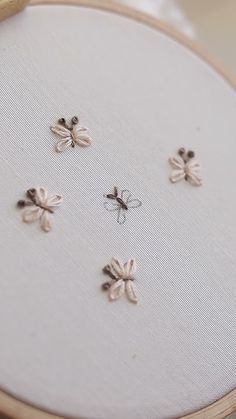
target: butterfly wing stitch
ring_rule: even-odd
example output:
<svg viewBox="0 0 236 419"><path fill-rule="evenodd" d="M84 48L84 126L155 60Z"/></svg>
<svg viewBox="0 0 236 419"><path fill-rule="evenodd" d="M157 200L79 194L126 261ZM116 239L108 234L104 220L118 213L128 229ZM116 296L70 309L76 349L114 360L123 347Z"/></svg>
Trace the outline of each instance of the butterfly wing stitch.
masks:
<svg viewBox="0 0 236 419"><path fill-rule="evenodd" d="M121 225L125 223L127 218L126 216L127 214L127 210L133 208L137 208L142 205L141 201L137 199L131 199L132 195L130 191L126 189L122 190L119 198L118 191L118 190L115 186L114 191L114 192L115 193L106 195L104 196L110 200L104 202L104 207L107 211L112 212L116 212L117 210L117 222Z"/></svg>
<svg viewBox="0 0 236 419"><path fill-rule="evenodd" d="M27 200L20 200L17 204L19 208L25 208L23 212L22 217L23 221L27 223L31 223L38 220L43 231L48 232L52 229L52 215L55 209L61 205L63 199L61 195L54 195L48 196L48 193L46 189L42 187L28 189L26 193Z"/></svg>
<svg viewBox="0 0 236 419"><path fill-rule="evenodd" d="M55 147L57 152L62 152L66 150L70 145L73 149L76 144L82 147L86 147L92 144L92 138L88 135L87 128L80 125L78 117L74 116L71 120L71 124L69 126L66 122L65 118L60 118L55 126L50 127L51 131L62 138L58 141Z"/></svg>
<svg viewBox="0 0 236 419"><path fill-rule="evenodd" d="M133 284L134 279L134 275L136 271L136 263L135 259L130 259L124 264L118 259L113 257L110 264L106 266L103 270L107 274L111 277L111 281L107 282L102 285L103 290L108 290L108 296L110 301L114 301L120 298L125 293L129 301L136 304L138 300Z"/></svg>
<svg viewBox="0 0 236 419"><path fill-rule="evenodd" d="M187 179L192 185L197 186L201 186L202 184L202 178L200 172L200 168L201 170L200 164L195 160L191 161L189 161L186 165L186 171Z"/></svg>
<svg viewBox="0 0 236 419"><path fill-rule="evenodd" d="M74 124L72 131L72 135L74 142L78 145L82 147L87 147L92 144L92 139L88 134L88 130L86 127L82 127L80 124L76 124L75 126Z"/></svg>
<svg viewBox="0 0 236 419"><path fill-rule="evenodd" d="M189 149L188 153L183 147L178 150L178 155L174 157L169 159L169 163L173 169L169 178L172 183L176 183L184 179L194 186L202 186L202 178L200 172L201 167L199 163L195 159L195 153Z"/></svg>

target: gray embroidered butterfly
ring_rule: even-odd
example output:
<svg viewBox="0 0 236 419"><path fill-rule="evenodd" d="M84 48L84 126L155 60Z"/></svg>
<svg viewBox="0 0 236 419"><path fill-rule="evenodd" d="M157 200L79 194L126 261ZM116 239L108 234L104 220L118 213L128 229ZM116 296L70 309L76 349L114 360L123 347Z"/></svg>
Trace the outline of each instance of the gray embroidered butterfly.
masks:
<svg viewBox="0 0 236 419"><path fill-rule="evenodd" d="M117 212L117 222L120 224L124 224L126 220L126 214L129 209L136 208L140 207L142 204L140 200L136 199L132 199L132 195L130 191L126 189L121 191L120 195L119 197L118 188L114 186L114 190L113 194L111 194L103 195L109 200L104 202L104 207L107 211L112 212Z"/></svg>

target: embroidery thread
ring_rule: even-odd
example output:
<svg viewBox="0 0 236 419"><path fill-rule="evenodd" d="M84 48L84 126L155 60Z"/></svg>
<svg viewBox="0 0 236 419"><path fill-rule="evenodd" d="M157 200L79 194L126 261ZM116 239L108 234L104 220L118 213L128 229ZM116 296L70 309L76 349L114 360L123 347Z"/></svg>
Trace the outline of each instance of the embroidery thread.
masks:
<svg viewBox="0 0 236 419"><path fill-rule="evenodd" d="M86 147L90 145L92 141L91 137L87 134L88 129L80 125L78 116L72 117L70 125L66 122L65 118L60 118L55 126L50 127L51 131L57 135L62 138L56 145L56 152L62 152L71 146L73 149L76 144L82 147Z"/></svg>
<svg viewBox="0 0 236 419"><path fill-rule="evenodd" d="M111 281L102 284L102 288L104 291L108 290L108 294L110 301L116 300L122 296L125 293L129 301L136 304L138 301L133 284L134 279L134 275L137 268L135 259L130 259L124 264L117 258L113 257L110 264L105 266L103 269L103 272L111 277Z"/></svg>
<svg viewBox="0 0 236 419"><path fill-rule="evenodd" d="M26 191L27 200L19 200L16 207L21 208L29 207L24 210L22 216L23 221L27 223L31 223L39 220L41 229L46 232L50 231L52 227L52 215L54 212L54 210L60 206L63 200L62 196L58 195L54 195L48 196L48 193L46 189L42 187L38 187L36 188L32 188Z"/></svg>
<svg viewBox="0 0 236 419"><path fill-rule="evenodd" d="M169 159L169 162L173 169L169 179L173 184L184 179L190 183L195 186L202 186L202 178L200 174L200 165L195 159L195 154L192 150L187 151L183 148L178 149L178 156Z"/></svg>
<svg viewBox="0 0 236 419"><path fill-rule="evenodd" d="M132 195L130 191L125 189L121 191L121 192L119 197L118 188L114 186L114 190L113 194L108 194L103 196L109 200L104 202L104 207L107 211L112 212L118 212L117 215L117 222L120 224L124 224L126 220L126 213L129 209L133 208L137 208L141 206L142 204L140 200L136 199L131 199Z"/></svg>

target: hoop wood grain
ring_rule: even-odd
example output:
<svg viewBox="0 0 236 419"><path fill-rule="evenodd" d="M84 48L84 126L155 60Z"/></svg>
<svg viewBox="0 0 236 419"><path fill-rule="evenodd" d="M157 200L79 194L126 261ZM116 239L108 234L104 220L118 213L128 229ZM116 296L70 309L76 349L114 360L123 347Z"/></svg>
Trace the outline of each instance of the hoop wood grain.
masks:
<svg viewBox="0 0 236 419"><path fill-rule="evenodd" d="M5 19L8 17L17 13L21 10L28 4L30 0L0 0L0 21Z"/></svg>
<svg viewBox="0 0 236 419"><path fill-rule="evenodd" d="M130 18L141 22L162 32L178 41L198 55L217 71L233 88L236 88L236 76L231 74L218 63L202 48L197 44L180 33L167 24L145 13L128 7L110 0L57 0L31 0L30 4L33 5L59 4L90 7L104 10L126 16ZM8 394L4 391L0 391L0 414L15 419L58 419L63 417L42 410L22 401L18 400L13 396ZM212 404L198 411L181 418L183 419L222 419L236 411L236 389ZM0 0L0 21L19 11L30 1L28 0Z"/></svg>

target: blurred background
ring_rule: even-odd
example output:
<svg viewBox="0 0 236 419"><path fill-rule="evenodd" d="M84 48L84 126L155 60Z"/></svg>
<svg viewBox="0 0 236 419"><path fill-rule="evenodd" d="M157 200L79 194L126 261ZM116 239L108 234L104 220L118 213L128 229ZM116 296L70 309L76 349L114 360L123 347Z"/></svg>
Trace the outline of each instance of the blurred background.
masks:
<svg viewBox="0 0 236 419"><path fill-rule="evenodd" d="M130 6L144 11L172 25L173 27L200 44L204 49L209 51L211 56L215 57L220 64L233 76L236 83L236 47L235 43L236 35L236 0L119 0L120 2Z"/></svg>

